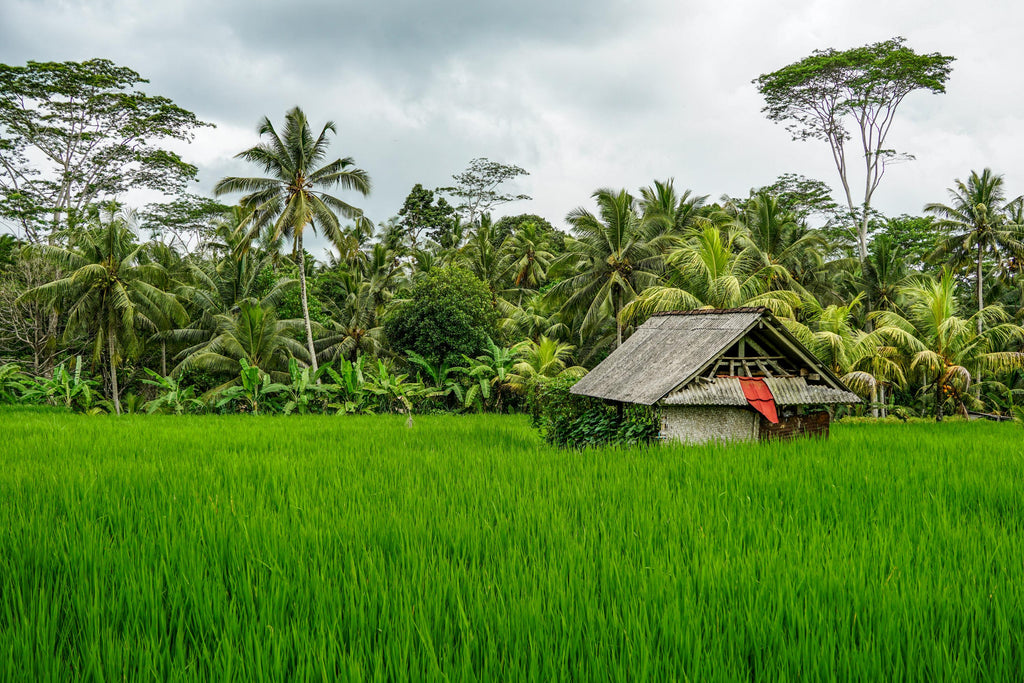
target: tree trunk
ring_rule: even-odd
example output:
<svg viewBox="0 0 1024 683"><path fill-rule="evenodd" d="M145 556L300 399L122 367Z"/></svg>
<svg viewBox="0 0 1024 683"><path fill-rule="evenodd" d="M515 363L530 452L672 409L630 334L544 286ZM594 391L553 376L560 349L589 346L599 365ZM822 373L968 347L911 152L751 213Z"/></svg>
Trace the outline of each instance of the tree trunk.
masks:
<svg viewBox="0 0 1024 683"><path fill-rule="evenodd" d="M620 347L622 342L622 328L619 315L621 308L621 293L615 297L615 308L614 312L616 324L616 348Z"/></svg>
<svg viewBox="0 0 1024 683"><path fill-rule="evenodd" d="M879 385L880 399L880 409L882 418L887 418L887 404L886 389L884 384Z"/></svg>
<svg viewBox="0 0 1024 683"><path fill-rule="evenodd" d="M121 406L119 398L119 390L117 373L115 359L115 348L113 335L108 332L108 351L109 367L111 375L112 391L112 398L117 416L121 414Z"/></svg>
<svg viewBox="0 0 1024 683"><path fill-rule="evenodd" d="M161 372L162 376L167 377L166 356L166 341L162 339L161 344Z"/></svg>
<svg viewBox="0 0 1024 683"><path fill-rule="evenodd" d="M937 379L936 382L935 399L936 403L935 412L935 417L937 422L941 422L943 418L942 401L943 397L942 384L941 379Z"/></svg>
<svg viewBox="0 0 1024 683"><path fill-rule="evenodd" d="M984 307L983 292L983 254L981 242L979 240L978 250L976 276L977 284L977 306L979 314L977 321L977 334L981 336L983 329L980 313Z"/></svg>
<svg viewBox="0 0 1024 683"><path fill-rule="evenodd" d="M298 254L302 309L305 328L308 351L310 355L310 365L314 374L318 371L318 367L313 339L308 305L307 292L307 286L305 268L305 256L302 241L302 234L300 230L296 237L296 241Z"/></svg>
<svg viewBox="0 0 1024 683"><path fill-rule="evenodd" d="M877 384L872 384L870 394L871 409L872 417L877 418L879 417L878 400L878 389Z"/></svg>

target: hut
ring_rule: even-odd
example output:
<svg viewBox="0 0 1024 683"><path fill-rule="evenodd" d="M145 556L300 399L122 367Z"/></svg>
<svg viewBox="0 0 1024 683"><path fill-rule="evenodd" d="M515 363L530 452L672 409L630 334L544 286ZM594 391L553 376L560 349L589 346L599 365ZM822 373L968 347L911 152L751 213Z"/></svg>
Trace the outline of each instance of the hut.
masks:
<svg viewBox="0 0 1024 683"><path fill-rule="evenodd" d="M654 315L609 356L571 388L572 393L618 402L660 406L662 414L661 438L694 443L713 441L751 441L790 437L803 434L828 436L831 406L861 401L825 366L818 361L768 309L761 307L666 312Z"/></svg>

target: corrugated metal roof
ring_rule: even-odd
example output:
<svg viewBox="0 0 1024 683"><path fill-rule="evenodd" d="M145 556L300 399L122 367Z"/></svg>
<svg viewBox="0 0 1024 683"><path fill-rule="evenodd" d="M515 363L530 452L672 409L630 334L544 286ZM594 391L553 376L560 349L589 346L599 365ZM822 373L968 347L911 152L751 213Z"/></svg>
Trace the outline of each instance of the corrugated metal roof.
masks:
<svg viewBox="0 0 1024 683"><path fill-rule="evenodd" d="M857 403L861 400L853 393L818 384L809 385L804 377L768 377L764 379L778 405L803 405ZM748 404L738 378L716 378L713 382L695 382L666 396L663 402L667 405L725 405L744 406Z"/></svg>
<svg viewBox="0 0 1024 683"><path fill-rule="evenodd" d="M679 312L652 317L607 358L571 388L572 393L586 395L604 399L650 405L658 401L719 355L756 324L765 311L762 307L719 311Z"/></svg>

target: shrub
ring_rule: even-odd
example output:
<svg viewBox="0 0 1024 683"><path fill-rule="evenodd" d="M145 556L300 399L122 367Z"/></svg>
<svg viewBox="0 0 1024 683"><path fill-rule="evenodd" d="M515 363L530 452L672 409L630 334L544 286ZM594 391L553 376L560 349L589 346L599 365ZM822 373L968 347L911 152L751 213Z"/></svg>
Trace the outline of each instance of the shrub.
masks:
<svg viewBox="0 0 1024 683"><path fill-rule="evenodd" d="M597 445L649 443L658 437L660 430L660 413L657 408L630 404L622 407L621 416L617 407L597 399L572 394L569 390L577 380L573 378L562 378L538 384L530 397L529 410L533 426L538 429L545 441L561 447L578 448Z"/></svg>
<svg viewBox="0 0 1024 683"><path fill-rule="evenodd" d="M421 279L414 287L409 301L399 307L385 322L385 333L393 349L403 354L411 351L436 364L445 363L456 364L465 356L473 357L486 350L488 338L496 336L497 314L489 288L469 271L455 267L445 267L437 270Z"/></svg>

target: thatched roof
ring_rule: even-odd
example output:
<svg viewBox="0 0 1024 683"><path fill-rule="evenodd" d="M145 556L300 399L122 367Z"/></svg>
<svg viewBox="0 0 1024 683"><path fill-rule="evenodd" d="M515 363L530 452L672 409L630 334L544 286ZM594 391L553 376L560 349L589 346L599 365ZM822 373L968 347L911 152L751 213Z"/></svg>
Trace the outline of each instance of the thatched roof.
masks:
<svg viewBox="0 0 1024 683"><path fill-rule="evenodd" d="M765 307L696 310L657 314L642 325L617 349L572 388L572 393L623 402L651 405L660 401L676 390L681 390L740 340L756 329L762 340L770 339L774 347L782 349L795 365L820 378L820 383L814 385L804 382L796 400L778 400L780 404L848 403L859 400L788 331ZM698 394L692 394L692 399L681 399L692 405L734 405L732 397L727 401L716 392L694 386L692 390L700 392L707 402L693 404L689 400L698 400ZM795 382L779 386L780 392L788 396L797 389Z"/></svg>

